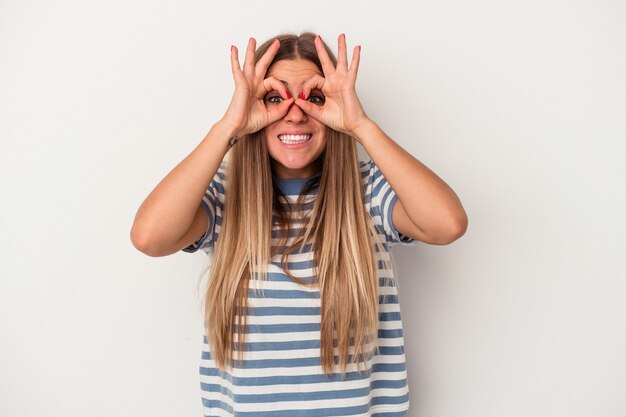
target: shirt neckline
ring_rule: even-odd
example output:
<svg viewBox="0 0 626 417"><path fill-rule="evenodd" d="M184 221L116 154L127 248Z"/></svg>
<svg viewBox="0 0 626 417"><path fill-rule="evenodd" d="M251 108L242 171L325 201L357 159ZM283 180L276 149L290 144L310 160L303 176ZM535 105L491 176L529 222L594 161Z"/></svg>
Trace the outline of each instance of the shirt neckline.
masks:
<svg viewBox="0 0 626 417"><path fill-rule="evenodd" d="M276 179L277 184L281 191L287 195L299 195L303 188L306 183L313 178L321 176L321 173L318 173L306 178L287 178L289 179L281 178Z"/></svg>

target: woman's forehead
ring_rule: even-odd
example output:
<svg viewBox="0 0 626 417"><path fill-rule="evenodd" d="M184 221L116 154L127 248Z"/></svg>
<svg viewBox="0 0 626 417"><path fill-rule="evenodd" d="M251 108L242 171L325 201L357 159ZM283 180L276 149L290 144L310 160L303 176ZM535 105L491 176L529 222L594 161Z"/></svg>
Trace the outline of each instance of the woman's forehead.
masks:
<svg viewBox="0 0 626 417"><path fill-rule="evenodd" d="M314 63L308 60L302 59L298 59L294 60L281 60L276 62L269 67L265 78L272 76L280 80L288 85L293 83L294 84L306 81L314 75L323 75Z"/></svg>

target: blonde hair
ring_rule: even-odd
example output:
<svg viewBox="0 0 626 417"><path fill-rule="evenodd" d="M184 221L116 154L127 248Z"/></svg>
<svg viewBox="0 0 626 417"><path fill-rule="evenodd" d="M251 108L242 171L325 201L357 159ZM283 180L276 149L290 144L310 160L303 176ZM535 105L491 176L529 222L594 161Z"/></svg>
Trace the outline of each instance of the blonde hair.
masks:
<svg viewBox="0 0 626 417"><path fill-rule="evenodd" d="M297 221L303 224L293 242L282 254L281 265L290 279L304 286L319 285L321 303L320 360L324 373L330 377L335 365L333 340L336 335L341 374L345 375L352 337L354 342L353 363L360 357L363 363L371 357L370 342L377 350L378 312L378 263L375 250L383 250L369 213L365 210L360 168L355 141L352 137L326 127L326 151L315 161L321 172L307 182L295 205L301 205L308 191L319 187L312 209L298 221L287 215L289 203L277 185L273 165L267 149L264 129L244 137L229 151L226 172L225 200L220 235L216 244L204 300L205 328L212 356L217 366L222 369L233 366L235 345L239 361L243 361L248 295L251 274L260 281L265 280L270 259L286 246L289 234L281 233L280 243L272 247L273 214L278 220L275 225L284 233ZM305 32L298 36L291 34L279 34L280 47L273 61L301 58L311 61L322 71L314 45L315 33ZM313 271L317 281L312 284L304 282L292 275L288 269L287 257L299 244L303 249L306 244L311 244L314 252ZM257 62L270 46L272 38L260 46L254 54ZM336 66L336 59L326 44L326 50ZM234 338L235 320L238 328L236 342Z"/></svg>

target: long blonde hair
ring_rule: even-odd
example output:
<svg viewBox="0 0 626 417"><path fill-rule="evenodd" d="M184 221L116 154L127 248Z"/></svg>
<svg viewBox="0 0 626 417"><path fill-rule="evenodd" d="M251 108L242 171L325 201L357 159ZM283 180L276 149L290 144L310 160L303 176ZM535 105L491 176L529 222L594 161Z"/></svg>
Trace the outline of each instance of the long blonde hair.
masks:
<svg viewBox="0 0 626 417"><path fill-rule="evenodd" d="M331 376L335 362L333 340L336 335L341 374L345 375L352 337L354 344L353 363L359 358L364 364L372 355L371 342L377 350L378 308L378 265L375 249L383 250L370 216L365 209L358 155L354 138L326 127L326 151L315 161L322 172L307 183L296 204L301 204L308 191L318 186L318 191L309 216L301 219L303 226L291 245L282 252L281 265L285 272L293 281L306 286L312 285L293 276L288 269L287 257L299 245L311 244L314 251L313 272L319 286L321 303L320 359L325 375ZM229 152L226 174L225 200L220 234L215 249L204 300L206 334L214 361L220 369L233 366L235 345L239 361L243 361L248 295L251 274L260 281L265 280L270 259L286 246L288 235L282 232L281 242L272 247L273 215L279 230L289 230L295 220L287 215L289 203L277 185L272 160L268 154L264 129L241 139ZM313 62L322 71L314 43L315 33L306 32L298 36L291 34L279 34L280 48L272 61L301 58ZM255 58L257 62L271 44L272 38L257 48ZM326 44L326 50L336 66L336 59ZM237 328L237 344L234 339L235 320Z"/></svg>

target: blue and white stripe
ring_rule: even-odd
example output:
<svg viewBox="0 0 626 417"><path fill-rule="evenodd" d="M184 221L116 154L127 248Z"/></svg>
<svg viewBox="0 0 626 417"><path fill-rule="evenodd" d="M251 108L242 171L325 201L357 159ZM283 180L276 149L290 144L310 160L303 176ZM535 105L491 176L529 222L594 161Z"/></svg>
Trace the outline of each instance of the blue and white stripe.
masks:
<svg viewBox="0 0 626 417"><path fill-rule="evenodd" d="M372 160L359 163L366 197L366 206L380 235L385 251L377 252L379 269L379 311L378 352L373 351L368 354L365 371L356 364L347 364L345 380L338 371L329 378L324 374L320 362L320 288L301 286L290 279L280 267L280 254L272 258L266 282L251 282L248 295L249 315L247 319L246 350L242 367L236 362L232 372L224 372L215 367L204 335L200 367L202 402L205 417L283 417L358 416L393 417L405 416L409 405L409 396L400 306L389 246L396 244L415 245L416 241L397 232L391 220L391 214L398 197ZM210 255L219 235L223 208L226 166L226 160L220 167L203 198L202 205L209 218L209 225L205 234L198 241L182 250L189 253L201 249ZM313 282L311 245L306 245L302 253L295 252L287 258L291 274L307 282ZM289 200L295 202L306 179L279 180L279 185ZM315 196L314 192L307 197L304 209L310 208ZM279 240L273 235L274 244Z"/></svg>

